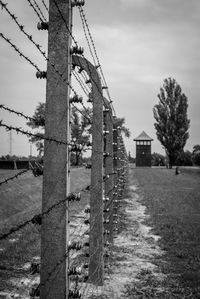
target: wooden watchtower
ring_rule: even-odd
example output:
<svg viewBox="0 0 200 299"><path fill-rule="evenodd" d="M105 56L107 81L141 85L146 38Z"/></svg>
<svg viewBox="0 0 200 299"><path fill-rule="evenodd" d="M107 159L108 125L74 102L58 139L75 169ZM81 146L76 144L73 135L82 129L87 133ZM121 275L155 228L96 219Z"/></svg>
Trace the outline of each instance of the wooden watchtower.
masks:
<svg viewBox="0 0 200 299"><path fill-rule="evenodd" d="M150 137L143 131L138 137L133 140L136 142L136 167L151 167L151 142L154 140Z"/></svg>

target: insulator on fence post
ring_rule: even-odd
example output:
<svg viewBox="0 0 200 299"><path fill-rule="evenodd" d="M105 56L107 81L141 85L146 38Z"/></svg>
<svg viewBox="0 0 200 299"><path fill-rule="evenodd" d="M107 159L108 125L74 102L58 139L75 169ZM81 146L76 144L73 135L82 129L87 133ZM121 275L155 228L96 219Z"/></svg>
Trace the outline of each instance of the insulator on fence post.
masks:
<svg viewBox="0 0 200 299"><path fill-rule="evenodd" d="M91 83L91 80L89 79L84 82L87 84Z"/></svg>
<svg viewBox="0 0 200 299"><path fill-rule="evenodd" d="M82 55L84 52L84 48L82 47L80 47L76 45L75 46L71 46L70 49L70 53L71 55L75 54Z"/></svg>
<svg viewBox="0 0 200 299"><path fill-rule="evenodd" d="M104 130L103 133L104 136L109 134L109 131L108 130Z"/></svg>
<svg viewBox="0 0 200 299"><path fill-rule="evenodd" d="M77 250L77 251L82 249L83 246L78 242L69 243L71 242L69 242L68 247L68 251L73 250Z"/></svg>
<svg viewBox="0 0 200 299"><path fill-rule="evenodd" d="M85 0L72 0L72 4L71 2L72 7L80 6L84 6L85 4Z"/></svg>
<svg viewBox="0 0 200 299"><path fill-rule="evenodd" d="M36 77L39 79L46 79L47 77L47 72L45 71L37 71L36 73Z"/></svg>
<svg viewBox="0 0 200 299"><path fill-rule="evenodd" d="M88 225L89 223L90 225L90 221L91 220L88 219L84 220L84 224Z"/></svg>
<svg viewBox="0 0 200 299"><path fill-rule="evenodd" d="M104 224L108 224L110 222L109 219L105 219L103 222Z"/></svg>
<svg viewBox="0 0 200 299"><path fill-rule="evenodd" d="M30 274L32 275L41 273L40 272L40 262L38 258L34 258L31 263L30 270Z"/></svg>
<svg viewBox="0 0 200 299"><path fill-rule="evenodd" d="M68 297L70 299L81 298L82 296L80 292L78 291L80 290L75 290L77 289L73 290L69 290Z"/></svg>
<svg viewBox="0 0 200 299"><path fill-rule="evenodd" d="M47 22L38 22L37 27L38 30L48 30L49 28L49 23Z"/></svg>
<svg viewBox="0 0 200 299"><path fill-rule="evenodd" d="M90 213L90 207L89 206L85 208L84 212L88 214Z"/></svg>
<svg viewBox="0 0 200 299"><path fill-rule="evenodd" d="M40 213L39 215L35 215L32 219L32 221L31 221L33 224L40 225L42 224L42 216Z"/></svg>
<svg viewBox="0 0 200 299"><path fill-rule="evenodd" d="M109 201L109 197L104 197L103 200L104 202Z"/></svg>
<svg viewBox="0 0 200 299"><path fill-rule="evenodd" d="M83 98L81 96L75 95L69 98L71 99L69 100L71 104L72 103L82 103L83 102Z"/></svg>
<svg viewBox="0 0 200 299"><path fill-rule="evenodd" d="M104 152L103 155L104 159L105 158L110 156L110 153L106 152Z"/></svg>
<svg viewBox="0 0 200 299"><path fill-rule="evenodd" d="M31 299L35 299L33 298L38 297L40 296L40 285L34 285L30 291L29 294Z"/></svg>
<svg viewBox="0 0 200 299"><path fill-rule="evenodd" d="M109 230L105 230L104 233L104 235L109 235L110 233L110 231Z"/></svg>
<svg viewBox="0 0 200 299"><path fill-rule="evenodd" d="M103 180L106 180L110 178L110 176L108 175L104 175L103 178Z"/></svg>
<svg viewBox="0 0 200 299"><path fill-rule="evenodd" d="M71 267L73 268L69 268L68 271L68 276L75 275L81 275L82 271L82 268L80 267Z"/></svg>
<svg viewBox="0 0 200 299"><path fill-rule="evenodd" d="M70 193L67 197L68 202L73 201L80 201L81 199L81 193Z"/></svg>

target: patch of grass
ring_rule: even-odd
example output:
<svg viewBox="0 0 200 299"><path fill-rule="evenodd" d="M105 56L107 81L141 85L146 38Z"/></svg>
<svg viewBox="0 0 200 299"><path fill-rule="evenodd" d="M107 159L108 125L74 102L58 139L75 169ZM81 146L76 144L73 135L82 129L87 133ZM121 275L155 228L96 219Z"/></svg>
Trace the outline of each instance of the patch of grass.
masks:
<svg viewBox="0 0 200 299"><path fill-rule="evenodd" d="M41 212L42 192L42 177L34 177L31 171L17 179L1 186L0 191L0 220L1 218L0 227L0 235L4 232L9 231L10 228L30 218L36 214ZM27 274L25 270L19 273L19 269L26 263L30 262L34 256L40 256L40 227L30 224L23 229L13 234L8 238L0 242L0 256L1 254L0 263L0 291L3 291L7 289L11 290L13 287L10 283L10 279L14 277L20 277ZM71 187L70 185L71 192L79 192L79 190L83 189L90 184L90 170L83 168L72 168L71 171ZM70 203L69 208L70 220L72 220L74 215L80 212L89 202L89 192L82 192L82 197L80 202L76 202ZM18 171L0 171L0 181L4 178L12 176Z"/></svg>
<svg viewBox="0 0 200 299"><path fill-rule="evenodd" d="M171 297L157 297L160 298L199 298L200 288L200 198L200 169L182 169L181 174L176 176L174 170L164 169L140 169L138 168L134 170L134 174L138 181L143 204L147 207L146 213L151 216L147 219L147 224L153 228L153 232L161 237L158 243L165 253L163 256L156 259L156 263L162 272L171 277L165 282L165 286L169 288L169 293Z"/></svg>

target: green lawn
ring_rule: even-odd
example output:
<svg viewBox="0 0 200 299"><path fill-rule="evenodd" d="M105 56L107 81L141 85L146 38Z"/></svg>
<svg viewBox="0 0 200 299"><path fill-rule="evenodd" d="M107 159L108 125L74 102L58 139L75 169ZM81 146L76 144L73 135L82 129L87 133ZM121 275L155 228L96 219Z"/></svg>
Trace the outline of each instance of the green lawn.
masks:
<svg viewBox="0 0 200 299"><path fill-rule="evenodd" d="M31 171L10 182L1 186L0 187L0 235L4 232L8 231L11 227L17 225L30 218L36 214L41 212L42 190L42 177L34 177ZM26 263L31 261L34 256L40 256L40 227L30 224L23 229L9 236L6 240L0 241L0 292L7 288L11 288L9 280L12 276L19 277L25 274L19 268L23 266ZM90 170L83 168L71 168L71 192L77 192L90 184ZM80 202L70 203L70 218L72 219L75 214L82 210L89 200L87 192L82 192L82 198ZM0 181L17 173L17 171L0 170Z"/></svg>
<svg viewBox="0 0 200 299"><path fill-rule="evenodd" d="M147 225L151 226L154 233L160 236L159 245L165 252L164 256L157 258L156 262L162 272L166 274L167 278L164 282L164 287L169 290L163 293L162 298L200 298L200 169L196 169L188 168L182 169L180 175L175 175L175 170L154 168L150 169L146 168L135 168L134 174L139 184L139 191L142 198L142 202L147 208L146 213L151 216L147 221ZM161 298L152 293L153 295L141 298ZM141 288L146 286L140 286Z"/></svg>

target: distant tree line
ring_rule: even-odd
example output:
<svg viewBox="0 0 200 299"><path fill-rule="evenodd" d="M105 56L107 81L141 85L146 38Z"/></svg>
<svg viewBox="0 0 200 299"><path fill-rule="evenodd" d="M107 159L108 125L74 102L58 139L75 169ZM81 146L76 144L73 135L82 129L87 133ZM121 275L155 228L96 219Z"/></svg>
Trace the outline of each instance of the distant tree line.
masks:
<svg viewBox="0 0 200 299"><path fill-rule="evenodd" d="M200 145L195 145L192 152L188 150L186 151L182 151L179 156L176 160L174 164L174 165L181 166L200 166ZM168 158L165 156L161 154L157 153L154 152L152 155L152 166L167 166L169 163Z"/></svg>

